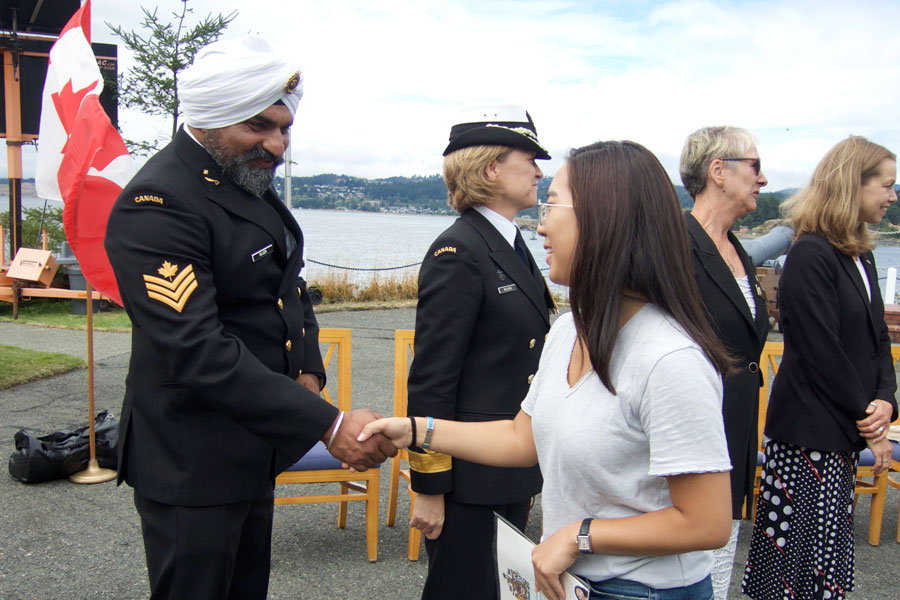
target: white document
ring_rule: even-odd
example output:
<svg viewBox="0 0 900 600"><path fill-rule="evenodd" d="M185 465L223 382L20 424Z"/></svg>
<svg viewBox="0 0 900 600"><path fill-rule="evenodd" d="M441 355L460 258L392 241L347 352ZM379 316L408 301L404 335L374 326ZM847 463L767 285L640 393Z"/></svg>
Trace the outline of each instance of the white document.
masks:
<svg viewBox="0 0 900 600"><path fill-rule="evenodd" d="M546 597L542 593L536 592L535 580L531 556L535 544L518 529L495 512L496 547L495 554L501 600L542 600ZM587 583L566 571L561 578L565 591L567 600L587 600L589 587Z"/></svg>

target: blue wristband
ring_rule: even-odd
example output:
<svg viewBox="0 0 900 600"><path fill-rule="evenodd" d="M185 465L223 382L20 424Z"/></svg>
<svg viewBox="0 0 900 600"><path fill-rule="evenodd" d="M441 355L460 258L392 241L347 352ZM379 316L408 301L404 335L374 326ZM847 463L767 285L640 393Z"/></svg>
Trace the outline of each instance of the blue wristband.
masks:
<svg viewBox="0 0 900 600"><path fill-rule="evenodd" d="M427 420L427 427L425 436L423 444L421 446L423 450L429 448L431 444L434 428L434 418L428 415Z"/></svg>

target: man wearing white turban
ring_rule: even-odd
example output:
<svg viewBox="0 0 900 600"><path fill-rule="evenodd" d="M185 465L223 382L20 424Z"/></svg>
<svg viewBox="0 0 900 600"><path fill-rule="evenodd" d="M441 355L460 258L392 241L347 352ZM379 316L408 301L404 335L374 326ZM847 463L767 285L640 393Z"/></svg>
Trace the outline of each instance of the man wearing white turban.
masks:
<svg viewBox="0 0 900 600"><path fill-rule="evenodd" d="M301 229L271 188L274 172L288 144L290 128L302 92L299 69L273 52L259 37L212 43L200 51L177 85L186 121L170 144L149 160L122 192L110 216L105 244L133 327L131 358L119 434L119 480L132 486L143 533L152 598L266 599L269 573L275 475L310 451L328 450L334 458L364 471L397 452L385 438L368 445L355 441L363 425L377 416L367 409L341 413L318 395L326 379L318 345L318 328L306 286L298 274L303 265Z"/></svg>

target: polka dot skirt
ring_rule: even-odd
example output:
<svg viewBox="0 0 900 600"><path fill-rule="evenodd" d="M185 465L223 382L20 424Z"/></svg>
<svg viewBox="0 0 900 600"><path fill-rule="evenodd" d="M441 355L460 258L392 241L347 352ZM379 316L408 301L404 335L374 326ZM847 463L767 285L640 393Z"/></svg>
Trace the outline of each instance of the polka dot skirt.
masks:
<svg viewBox="0 0 900 600"><path fill-rule="evenodd" d="M765 460L755 522L742 587L743 593L756 600L843 600L854 585L853 524L853 499L858 452L822 452L772 440L766 445Z"/></svg>

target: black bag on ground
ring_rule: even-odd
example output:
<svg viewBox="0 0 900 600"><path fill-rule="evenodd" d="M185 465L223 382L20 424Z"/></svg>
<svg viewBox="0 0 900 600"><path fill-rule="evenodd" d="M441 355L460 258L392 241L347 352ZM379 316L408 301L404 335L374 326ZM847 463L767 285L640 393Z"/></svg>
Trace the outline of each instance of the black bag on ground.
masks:
<svg viewBox="0 0 900 600"><path fill-rule="evenodd" d="M89 428L85 426L74 430L62 430L43 436L37 436L25 430L18 431L14 436L16 450L9 457L9 473L12 478L23 483L36 483L65 478L86 468L89 460ZM94 422L95 432L95 454L100 467L117 469L118 420L106 410L97 415Z"/></svg>

